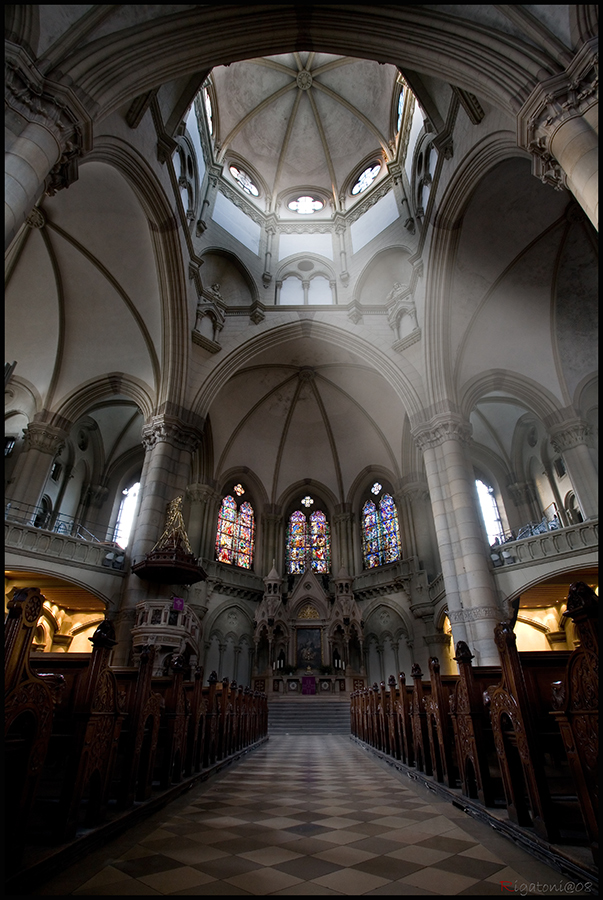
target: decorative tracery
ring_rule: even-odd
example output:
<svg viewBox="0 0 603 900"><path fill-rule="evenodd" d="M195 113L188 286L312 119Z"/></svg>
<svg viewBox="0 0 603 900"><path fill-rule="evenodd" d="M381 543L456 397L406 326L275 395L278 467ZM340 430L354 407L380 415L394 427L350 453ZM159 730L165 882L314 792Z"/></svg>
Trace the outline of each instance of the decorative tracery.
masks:
<svg viewBox="0 0 603 900"><path fill-rule="evenodd" d="M245 501L238 508L236 500L229 494L223 499L218 518L216 541L216 559L224 563L250 569L253 561L255 521L253 508L249 502Z"/></svg>
<svg viewBox="0 0 603 900"><path fill-rule="evenodd" d="M363 507L362 514L362 530L364 563L366 568L370 568L383 565L398 560L401 554L399 528L396 508L392 496L385 493L377 505L371 500L367 500Z"/></svg>
<svg viewBox="0 0 603 900"><path fill-rule="evenodd" d="M308 517L302 512L298 510L292 514L289 520L287 539L287 565L289 574L296 574L303 573L309 564L314 572L324 573L330 572L331 556L329 525L325 514L318 509Z"/></svg>

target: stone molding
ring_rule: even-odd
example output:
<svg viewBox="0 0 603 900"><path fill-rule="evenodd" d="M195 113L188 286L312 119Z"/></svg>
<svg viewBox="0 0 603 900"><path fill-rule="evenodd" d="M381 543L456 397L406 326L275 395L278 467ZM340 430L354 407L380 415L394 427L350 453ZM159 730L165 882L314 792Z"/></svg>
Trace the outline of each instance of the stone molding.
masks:
<svg viewBox="0 0 603 900"><path fill-rule="evenodd" d="M32 449L55 456L60 452L65 445L67 435L63 430L47 424L31 422L24 431L24 451Z"/></svg>
<svg viewBox="0 0 603 900"><path fill-rule="evenodd" d="M142 428L142 442L146 452L152 449L160 442L167 442L179 450L184 450L193 453L201 440L202 434L198 428L183 423L175 417L167 415L153 416L150 421Z"/></svg>
<svg viewBox="0 0 603 900"><path fill-rule="evenodd" d="M261 227L264 225L264 216L248 202L236 191L220 179L218 183L218 190L229 200L246 214L253 221Z"/></svg>
<svg viewBox="0 0 603 900"><path fill-rule="evenodd" d="M432 634L427 634L423 636L423 640L428 647L431 644L440 644L448 646L451 641L451 635L443 633L434 633Z"/></svg>
<svg viewBox="0 0 603 900"><path fill-rule="evenodd" d="M503 614L498 608L488 607L477 607L453 611L449 609L448 616L452 625L456 624L487 619L493 619L500 620Z"/></svg>
<svg viewBox="0 0 603 900"><path fill-rule="evenodd" d="M346 218L348 224L352 224L388 193L393 187L394 182L392 177L388 175L370 194L367 198L352 209Z"/></svg>

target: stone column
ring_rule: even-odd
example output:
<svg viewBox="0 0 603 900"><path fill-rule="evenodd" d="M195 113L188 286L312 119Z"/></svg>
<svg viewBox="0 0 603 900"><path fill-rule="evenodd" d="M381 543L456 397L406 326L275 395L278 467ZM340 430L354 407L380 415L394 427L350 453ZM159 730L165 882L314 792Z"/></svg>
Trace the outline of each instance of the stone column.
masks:
<svg viewBox="0 0 603 900"><path fill-rule="evenodd" d="M185 422L173 415L161 414L152 417L143 428L142 441L145 448L145 456L141 478L139 510L133 527L130 558L132 563L141 561L151 550L161 535L165 522L168 503L180 494L184 495L190 475L192 454L200 441L202 433L202 423ZM171 585L152 585L134 574L130 574L123 593L122 609L133 608L138 602L154 597L169 597ZM126 665L130 649L130 634L119 633L117 653L120 665Z"/></svg>
<svg viewBox="0 0 603 900"><path fill-rule="evenodd" d="M241 650L240 645L235 645L234 650L234 660L233 673L232 677L235 682L238 677L238 673Z"/></svg>
<svg viewBox="0 0 603 900"><path fill-rule="evenodd" d="M499 659L493 636L494 625L501 617L488 556L488 549L479 511L473 470L467 451L470 442L471 428L459 415L449 411L435 416L430 422L414 427L413 435L418 445L423 451L449 611L455 643L462 639L468 643L476 657L478 665L498 664Z"/></svg>
<svg viewBox="0 0 603 900"><path fill-rule="evenodd" d="M587 442L590 432L589 426L578 419L549 428L549 434L555 451L562 455L565 463L567 472L583 515L585 519L598 517L598 475Z"/></svg>
<svg viewBox="0 0 603 900"><path fill-rule="evenodd" d="M47 81L21 46L7 42L5 48L6 60L5 108L5 248L10 242L44 191L51 195L76 180L78 159L92 147L92 131L91 118L74 92L67 86Z"/></svg>
<svg viewBox="0 0 603 900"><path fill-rule="evenodd" d="M428 649L429 656L438 658L440 662L442 674L456 674L456 667L450 657L450 644L451 638L449 634L437 632L430 634L425 634L423 639Z"/></svg>
<svg viewBox="0 0 603 900"><path fill-rule="evenodd" d="M224 654L226 650L226 645L223 643L219 643L219 648L218 671L218 676L223 676L223 666Z"/></svg>
<svg viewBox="0 0 603 900"><path fill-rule="evenodd" d="M385 677L384 672L385 672L384 665L384 648L382 644L377 644L376 648L379 660L380 681L384 681Z"/></svg>
<svg viewBox="0 0 603 900"><path fill-rule="evenodd" d="M309 280L302 280L303 296L303 301L304 305L308 305L308 301L309 289L310 284Z"/></svg>
<svg viewBox="0 0 603 900"><path fill-rule="evenodd" d="M517 529L535 520L540 519L541 514L536 505L536 497L533 484L529 482L519 482L515 481L506 486L507 490L511 497L516 508L515 521L511 525L512 529Z"/></svg>
<svg viewBox="0 0 603 900"><path fill-rule="evenodd" d="M354 557L353 536L352 532L353 518L349 504L342 504L337 507L337 511L333 517L334 535L337 539L333 543L333 556L332 569L335 573L343 566L348 570L352 570L356 569Z"/></svg>
<svg viewBox="0 0 603 900"><path fill-rule="evenodd" d="M216 537L215 530L216 507L220 498L218 493L209 485L197 483L187 485L186 494L190 502L188 528L187 532L192 549L198 556L213 559L213 545Z"/></svg>
<svg viewBox="0 0 603 900"><path fill-rule="evenodd" d="M35 421L30 423L24 431L24 444L15 467L10 494L10 500L20 504L35 506L39 505L48 478L54 461L56 457L65 445L68 433L66 429Z"/></svg>
<svg viewBox="0 0 603 900"><path fill-rule="evenodd" d="M596 39L592 39L580 48L565 72L554 76L537 85L518 113L518 144L532 154L534 175L557 189L568 187L593 224L598 230L598 141L597 126L598 104L598 56Z"/></svg>
<svg viewBox="0 0 603 900"><path fill-rule="evenodd" d="M270 571L274 561L278 570L282 570L283 549L282 532L282 515L276 512L273 506L265 506L262 515L262 552L261 561L262 571Z"/></svg>

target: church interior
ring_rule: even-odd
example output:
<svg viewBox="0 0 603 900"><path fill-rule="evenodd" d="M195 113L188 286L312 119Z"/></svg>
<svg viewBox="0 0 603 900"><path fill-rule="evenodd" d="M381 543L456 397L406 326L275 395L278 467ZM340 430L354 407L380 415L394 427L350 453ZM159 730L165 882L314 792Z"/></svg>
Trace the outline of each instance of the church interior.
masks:
<svg viewBox="0 0 603 900"><path fill-rule="evenodd" d="M29 850L10 837L11 891L32 894L68 860L76 836L96 834L103 820L169 795L175 809L183 785L212 771L236 800L238 775L274 743L292 760L301 748L271 733L271 710L322 703L351 711L351 742L333 749L344 782L367 748L390 780L406 768L419 773L418 792L433 780L448 805L464 797L475 815L502 816L528 854L568 880L596 881L596 703L587 696L597 659L598 537L597 243L598 17L597 6L291 5L7 6L5 16L5 330L5 564L7 752L16 781L10 792ZM249 893L329 893L447 893L446 886L402 868L390 879L385 859L357 890L318 867L310 880L292 868L250 890L236 867L222 893ZM227 875L203 872L204 882L136 881L131 893L212 893ZM484 892L485 877L458 866L458 893ZM539 721L557 748L540 768ZM122 892L121 880L91 886L90 893ZM255 752L225 777L219 764ZM323 846L313 853L296 851L341 867ZM63 854L48 851L54 826ZM337 767L317 779L337 781Z"/></svg>

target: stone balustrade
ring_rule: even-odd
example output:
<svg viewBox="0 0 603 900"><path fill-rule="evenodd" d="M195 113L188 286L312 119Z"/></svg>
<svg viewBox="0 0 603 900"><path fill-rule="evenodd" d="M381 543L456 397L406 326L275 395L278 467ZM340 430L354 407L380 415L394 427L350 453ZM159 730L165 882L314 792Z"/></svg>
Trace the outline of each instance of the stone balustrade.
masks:
<svg viewBox="0 0 603 900"><path fill-rule="evenodd" d="M99 569L105 574L124 576L124 553L113 545L100 543L51 532L31 526L6 521L5 526L5 547L7 552L20 553L57 562Z"/></svg>

